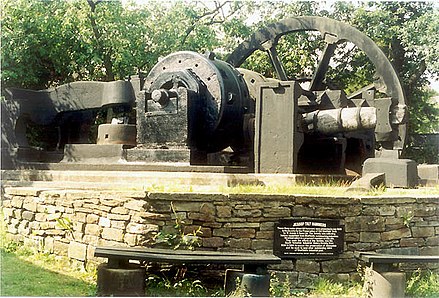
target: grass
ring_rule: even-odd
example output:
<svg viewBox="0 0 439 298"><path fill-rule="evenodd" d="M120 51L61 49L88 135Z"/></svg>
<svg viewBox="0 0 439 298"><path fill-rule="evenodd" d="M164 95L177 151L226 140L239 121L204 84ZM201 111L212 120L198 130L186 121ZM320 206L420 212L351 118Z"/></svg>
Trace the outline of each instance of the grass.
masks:
<svg viewBox="0 0 439 298"><path fill-rule="evenodd" d="M30 247L13 241L8 241L2 230L1 240L0 257L1 271L0 296L95 296L96 292L95 271L92 267L87 271L81 266L65 257L57 256L47 253L38 252Z"/></svg>
<svg viewBox="0 0 439 298"><path fill-rule="evenodd" d="M199 186L177 185L169 185L163 184L146 187L144 191L155 192L186 193L200 192L218 192L226 194L280 194L289 195L293 194L316 195L339 196L347 197L360 196L396 196L431 195L439 195L439 186L429 187L422 187L415 189L387 188L383 186L376 187L368 191L354 191L346 192L350 184L342 181L332 181L334 182L316 183L299 183L292 185L285 185L275 184L271 185L239 184L231 187L221 186L217 187L211 186Z"/></svg>
<svg viewBox="0 0 439 298"><path fill-rule="evenodd" d="M3 296L93 296L95 293L95 285L73 277L49 270L36 265L31 262L23 260L12 253L8 253L1 249L2 270L0 295Z"/></svg>

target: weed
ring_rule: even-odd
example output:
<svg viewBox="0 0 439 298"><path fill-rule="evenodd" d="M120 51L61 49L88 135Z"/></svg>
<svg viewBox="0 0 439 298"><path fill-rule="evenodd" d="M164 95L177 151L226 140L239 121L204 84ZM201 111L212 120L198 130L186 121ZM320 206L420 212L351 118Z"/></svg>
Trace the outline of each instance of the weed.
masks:
<svg viewBox="0 0 439 298"><path fill-rule="evenodd" d="M161 231L156 234L152 239L153 245L161 244L165 244L174 248L175 249L183 248L184 249L194 250L196 246L197 247L201 246L200 239L199 235L202 234L201 227L198 227L198 229L190 233L184 233L184 221L176 212L172 202L171 203L171 208L173 215L175 218L174 231L173 233L169 233Z"/></svg>
<svg viewBox="0 0 439 298"><path fill-rule="evenodd" d="M408 228L410 228L411 223L414 217L413 213L414 212L410 211L409 212L402 214L403 224Z"/></svg>
<svg viewBox="0 0 439 298"><path fill-rule="evenodd" d="M5 252L10 253L15 253L20 246L22 246L22 243L11 241L4 241L2 246Z"/></svg>
<svg viewBox="0 0 439 298"><path fill-rule="evenodd" d="M417 270L407 279L406 295L412 297L439 297L439 273L431 272L433 271L428 271L423 273L419 270Z"/></svg>
<svg viewBox="0 0 439 298"><path fill-rule="evenodd" d="M186 296L197 297L204 296L208 296L208 289L204 286L200 280L192 280L184 278L182 279L177 278L177 276L171 279L165 276L149 275L146 281L146 296L175 296L179 297Z"/></svg>

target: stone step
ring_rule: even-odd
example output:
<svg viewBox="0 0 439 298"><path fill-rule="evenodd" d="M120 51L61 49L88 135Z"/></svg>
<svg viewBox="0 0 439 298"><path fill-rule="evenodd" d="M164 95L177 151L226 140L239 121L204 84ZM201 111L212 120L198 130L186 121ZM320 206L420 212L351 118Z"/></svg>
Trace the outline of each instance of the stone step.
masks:
<svg viewBox="0 0 439 298"><path fill-rule="evenodd" d="M20 186L31 186L39 184L43 186L55 186L47 182L57 182L56 187L75 188L106 188L113 189L126 188L145 189L151 187L165 186L169 188L176 188L184 186L213 189L224 187L239 185L292 185L302 182L311 182L315 183L327 181L351 181L352 177L342 175L338 176L316 175L282 174L243 174L221 173L179 172L122 171L83 171L42 170L29 169L25 170L1 170L2 180L3 185Z"/></svg>

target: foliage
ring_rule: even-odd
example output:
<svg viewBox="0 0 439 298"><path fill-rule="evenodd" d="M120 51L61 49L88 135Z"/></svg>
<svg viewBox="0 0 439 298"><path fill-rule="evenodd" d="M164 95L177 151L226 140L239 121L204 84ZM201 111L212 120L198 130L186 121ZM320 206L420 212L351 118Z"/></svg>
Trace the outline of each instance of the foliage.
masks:
<svg viewBox="0 0 439 298"><path fill-rule="evenodd" d="M350 282L344 283L331 281L327 279L319 278L314 286L314 288L311 293L311 298L312 296L323 297L335 297L333 296L342 297L362 297L362 284L355 282Z"/></svg>
<svg viewBox="0 0 439 298"><path fill-rule="evenodd" d="M186 249L193 250L197 247L201 246L200 239L199 235L202 234L201 226L196 230L189 233L185 233L184 221L181 217L176 211L172 203L171 204L171 208L173 215L175 219L174 230L171 232L161 231L154 235L152 240L154 245L166 244L167 245L173 247L173 249L177 249L181 248Z"/></svg>
<svg viewBox="0 0 439 298"><path fill-rule="evenodd" d="M407 279L406 295L410 297L439 297L439 273L430 271L424 272L417 270Z"/></svg>
<svg viewBox="0 0 439 298"><path fill-rule="evenodd" d="M216 296L221 291L217 290L210 290L205 287L199 279L194 280L186 278L181 279L173 278L169 278L165 276L152 275L148 275L146 282L146 291L145 295L152 297L163 297L167 296L180 297L201 297Z"/></svg>

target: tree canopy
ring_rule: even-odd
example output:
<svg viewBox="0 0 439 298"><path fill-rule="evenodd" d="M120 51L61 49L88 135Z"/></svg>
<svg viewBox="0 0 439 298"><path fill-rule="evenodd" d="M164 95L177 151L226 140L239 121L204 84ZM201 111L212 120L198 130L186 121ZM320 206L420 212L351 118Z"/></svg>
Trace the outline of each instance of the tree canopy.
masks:
<svg viewBox="0 0 439 298"><path fill-rule="evenodd" d="M127 1L77 0L17 0L2 1L1 31L1 75L2 91L7 87L42 89L78 80L98 80L107 81L125 78L140 71L148 72L160 57L175 51L190 50L199 52L214 51L224 59L238 44L246 39L256 30L284 18L305 15L316 15L329 17L349 23L373 39L391 60L402 80L411 113L410 130L419 133L438 132L439 111L429 100L433 93L428 88L428 78L439 78L439 13L433 2L375 2L355 4L348 2L336 2L331 6L309 1L300 2L233 0L196 1L182 0L167 2L153 0L144 2ZM363 53L347 46L334 56L333 67L327 73L339 85L349 91L368 84L373 80L373 68ZM279 44L279 51L288 75L295 78L307 75L318 59L320 42L312 35L308 36L296 35L283 37ZM273 75L267 55L257 51L246 62L245 66L268 76Z"/></svg>

